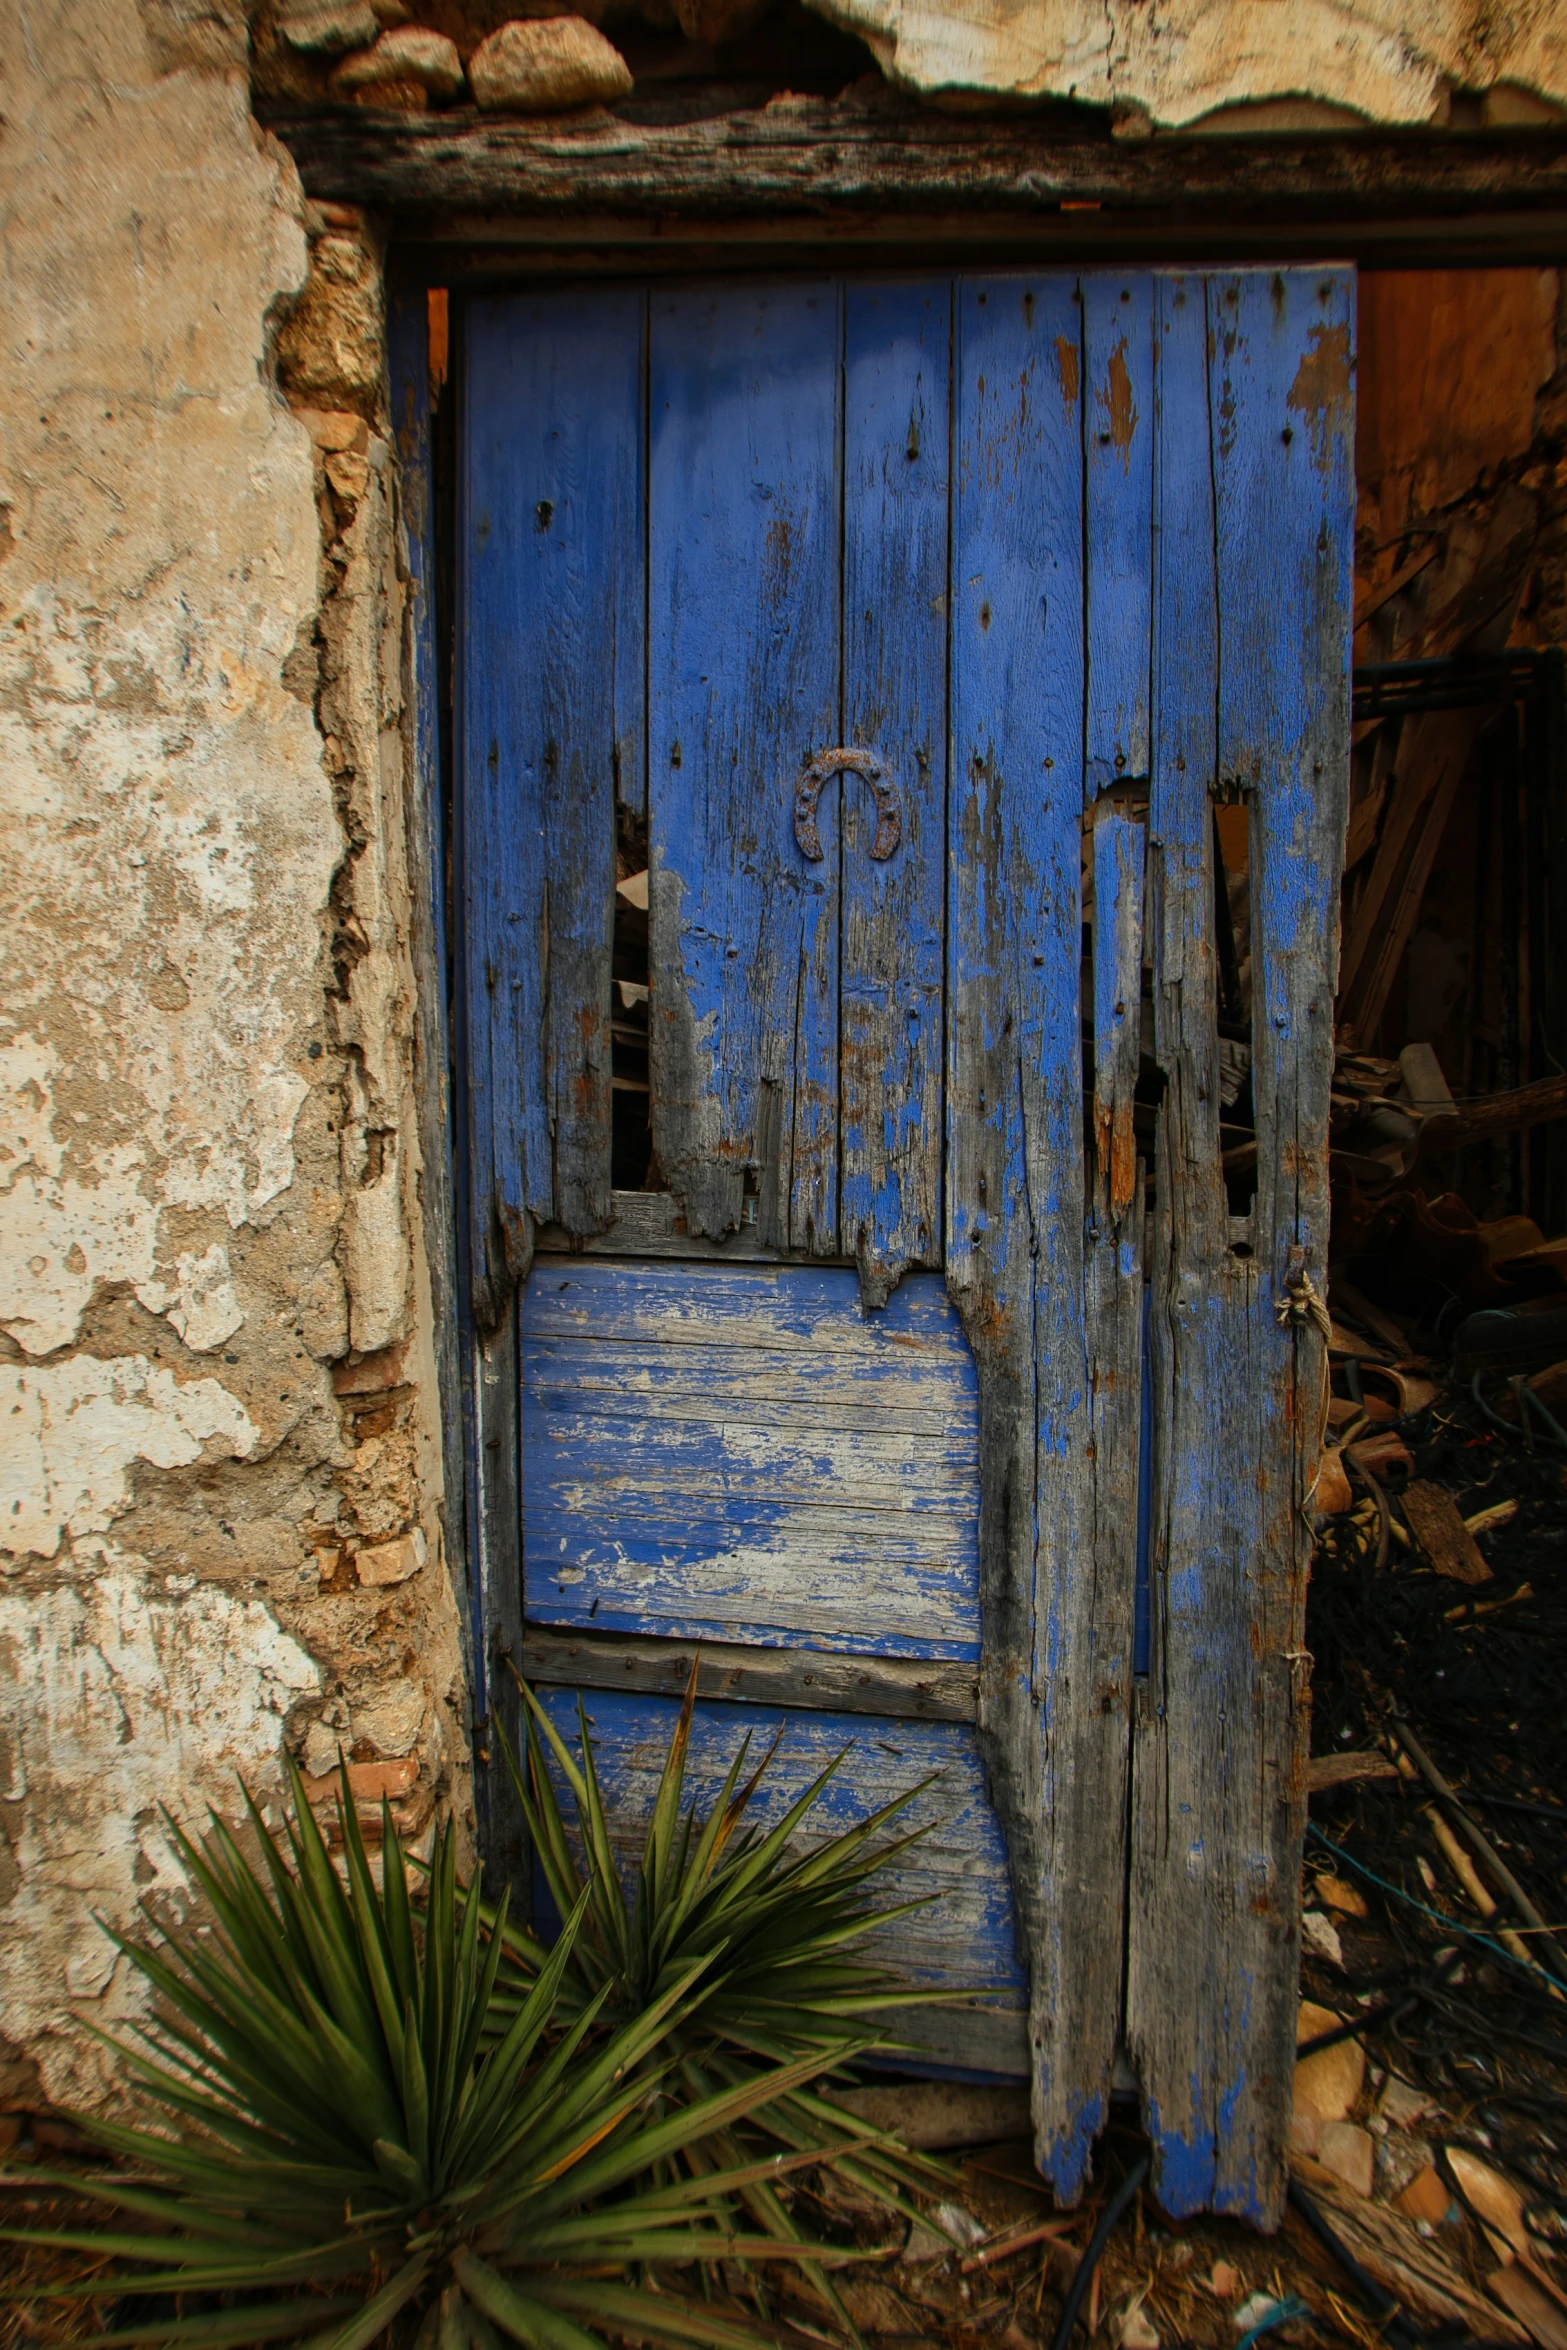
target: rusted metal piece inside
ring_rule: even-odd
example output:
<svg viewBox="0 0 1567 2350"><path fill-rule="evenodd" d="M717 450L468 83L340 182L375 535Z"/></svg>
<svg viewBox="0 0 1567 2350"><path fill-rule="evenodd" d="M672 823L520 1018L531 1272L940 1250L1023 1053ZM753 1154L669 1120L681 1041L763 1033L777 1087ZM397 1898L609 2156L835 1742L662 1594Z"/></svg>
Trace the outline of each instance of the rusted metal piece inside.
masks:
<svg viewBox="0 0 1567 2350"><path fill-rule="evenodd" d="M832 774L849 772L861 774L869 785L877 811L877 824L869 854L875 862L890 859L902 837L902 814L897 788L876 752L854 747L839 747L822 752L805 768L795 791L795 835L803 856L816 863L824 858L816 815L822 788Z"/></svg>

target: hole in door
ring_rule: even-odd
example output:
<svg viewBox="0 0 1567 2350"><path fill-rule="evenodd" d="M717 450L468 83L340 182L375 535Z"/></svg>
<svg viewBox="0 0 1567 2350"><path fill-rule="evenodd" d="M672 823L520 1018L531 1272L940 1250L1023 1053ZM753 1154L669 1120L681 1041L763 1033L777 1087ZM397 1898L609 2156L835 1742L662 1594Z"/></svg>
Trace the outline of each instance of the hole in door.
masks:
<svg viewBox="0 0 1567 2350"><path fill-rule="evenodd" d="M612 1053L612 1185L615 1190L659 1190L665 1188L654 1166L652 1146L649 1036L651 1000L650 991L648 827L645 813L620 801L616 811L616 884L613 925L611 1031Z"/></svg>
<svg viewBox="0 0 1567 2350"><path fill-rule="evenodd" d="M1112 1161L1117 1141L1116 1120L1103 1116L1106 1082L1130 1084L1131 1133L1120 1132L1121 1152L1129 1145L1142 1172L1146 1204L1151 1209L1155 1193L1156 1132L1166 1081L1156 1059L1150 932L1141 908L1141 874L1149 805L1148 780L1140 778L1112 786L1084 813L1081 852L1082 925L1080 987L1084 1120L1084 1163L1090 1190L1113 1200L1127 1187L1124 1166L1118 1182ZM1117 969L1113 938L1096 939L1101 919L1114 930L1114 910L1100 907L1095 846L1095 815L1112 813L1140 830L1135 852L1138 906L1133 937L1135 968ZM1108 1054L1100 1051L1102 1026L1124 1030L1125 1068L1111 1073Z"/></svg>
<svg viewBox="0 0 1567 2350"><path fill-rule="evenodd" d="M1221 786L1212 796L1211 815L1220 1149L1230 1217L1248 1217L1256 1194L1258 1150L1253 1083L1252 896L1251 807L1241 788Z"/></svg>

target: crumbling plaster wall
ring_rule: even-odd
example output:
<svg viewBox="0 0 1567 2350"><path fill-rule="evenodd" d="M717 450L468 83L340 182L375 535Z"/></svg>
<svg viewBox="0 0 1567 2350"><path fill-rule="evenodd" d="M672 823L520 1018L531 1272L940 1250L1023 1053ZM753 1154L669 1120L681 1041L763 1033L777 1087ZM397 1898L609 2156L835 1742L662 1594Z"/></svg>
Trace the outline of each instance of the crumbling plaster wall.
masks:
<svg viewBox="0 0 1567 2350"><path fill-rule="evenodd" d="M129 1924L139 1897L183 1894L157 1813L233 1804L237 1771L275 1800L289 1744L324 1794L340 1740L366 1805L385 1788L411 1838L444 1800L466 1811L460 1620L444 1566L429 1285L421 1253L405 798L403 595L382 387L380 258L361 223L306 216L291 163L250 119L243 12L212 0L11 0L0 12L0 248L4 269L0 420L0 1946L0 2104L102 2095L103 2063L80 2024L121 2019L136 1996L90 1911Z"/></svg>

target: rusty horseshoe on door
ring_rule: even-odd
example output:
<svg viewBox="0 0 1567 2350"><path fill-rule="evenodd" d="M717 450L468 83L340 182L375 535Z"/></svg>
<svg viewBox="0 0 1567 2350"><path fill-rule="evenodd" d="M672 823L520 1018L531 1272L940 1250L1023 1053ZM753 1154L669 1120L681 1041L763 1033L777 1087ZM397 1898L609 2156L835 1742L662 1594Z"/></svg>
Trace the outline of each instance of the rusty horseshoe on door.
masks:
<svg viewBox="0 0 1567 2350"><path fill-rule="evenodd" d="M900 843L902 827L901 807L897 787L878 754L868 749L841 747L820 752L805 768L796 787L794 821L796 839L801 852L809 861L821 861L824 855L816 816L822 788L832 774L849 772L861 774L868 784L877 810L877 823L869 854L877 862L890 858Z"/></svg>

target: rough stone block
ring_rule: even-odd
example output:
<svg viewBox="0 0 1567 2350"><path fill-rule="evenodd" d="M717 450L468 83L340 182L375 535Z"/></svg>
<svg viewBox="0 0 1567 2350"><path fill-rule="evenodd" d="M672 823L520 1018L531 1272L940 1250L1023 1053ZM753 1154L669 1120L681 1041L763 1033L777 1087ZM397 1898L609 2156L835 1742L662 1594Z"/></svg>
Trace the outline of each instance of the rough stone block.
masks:
<svg viewBox="0 0 1567 2350"><path fill-rule="evenodd" d="M1329 2121L1319 2124L1317 2160L1358 2195L1369 2198L1372 2191L1374 2171L1374 2145L1370 2134L1358 2125L1347 2121Z"/></svg>
<svg viewBox="0 0 1567 2350"><path fill-rule="evenodd" d="M332 94L357 98L387 85L413 84L429 100L438 102L451 98L462 87L461 59L455 45L447 36L412 24L385 31L370 48L346 57L331 75Z"/></svg>
<svg viewBox="0 0 1567 2350"><path fill-rule="evenodd" d="M477 48L470 62L469 79L476 102L486 110L541 114L609 101L630 94L634 80L622 56L605 37L580 17L564 17L535 22L510 21Z"/></svg>
<svg viewBox="0 0 1567 2350"><path fill-rule="evenodd" d="M334 57L373 44L380 26L369 0L295 0L295 4L284 8L277 22L282 39L292 48L303 53Z"/></svg>
<svg viewBox="0 0 1567 2350"><path fill-rule="evenodd" d="M370 1587L389 1587L408 1581L419 1572L425 1561L427 1546L422 1530L415 1527L412 1531L387 1542L362 1548L357 1552L355 1561L359 1582Z"/></svg>

